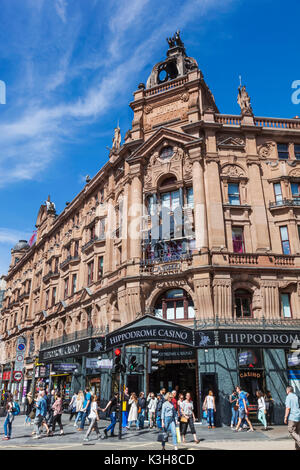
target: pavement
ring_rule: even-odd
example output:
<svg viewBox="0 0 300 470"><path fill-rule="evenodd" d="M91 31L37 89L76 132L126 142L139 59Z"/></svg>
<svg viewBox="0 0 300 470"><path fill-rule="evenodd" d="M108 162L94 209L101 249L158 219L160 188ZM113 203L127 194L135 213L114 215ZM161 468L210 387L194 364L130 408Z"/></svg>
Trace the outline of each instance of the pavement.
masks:
<svg viewBox="0 0 300 470"><path fill-rule="evenodd" d="M85 432L80 432L73 426L74 420L69 423L69 415L64 414L62 420L65 434L61 436L58 427L53 437L47 437L44 433L40 439L33 439L31 434L34 426L24 425L24 416L16 416L13 423L12 439L8 441L2 440L4 436L3 430L4 418L0 418L0 450L31 450L35 449L44 450L122 450L157 451L161 450L161 445L157 440L158 431L147 428L138 431L134 429L127 431L120 440L116 437L110 437L104 440L96 438L95 432L91 433L89 442L84 442ZM187 443L178 445L179 450L294 450L294 440L289 437L287 426L274 426L265 432L261 426L255 426L255 433L243 431L236 433L226 426L213 429L208 429L206 425L195 423L199 445L193 442L191 434L188 433L186 437ZM101 435L109 422L101 419L99 428ZM171 435L166 446L166 450L173 450ZM115 430L116 435L118 435L119 424L117 423Z"/></svg>

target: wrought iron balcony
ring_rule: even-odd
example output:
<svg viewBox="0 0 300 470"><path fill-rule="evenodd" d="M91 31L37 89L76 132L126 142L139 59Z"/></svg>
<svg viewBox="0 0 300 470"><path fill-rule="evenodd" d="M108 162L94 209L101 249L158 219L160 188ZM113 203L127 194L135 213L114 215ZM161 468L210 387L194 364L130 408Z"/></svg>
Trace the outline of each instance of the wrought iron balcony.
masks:
<svg viewBox="0 0 300 470"><path fill-rule="evenodd" d="M40 349L41 351L50 348L55 347L83 339L106 335L109 331L107 326L106 330L98 328L89 327L89 328L72 333L67 335L64 335L58 338L42 343Z"/></svg>
<svg viewBox="0 0 300 470"><path fill-rule="evenodd" d="M272 202L269 203L269 208L271 209L283 207L289 206L287 207L300 207L300 197L295 197L291 199L282 198L284 199Z"/></svg>
<svg viewBox="0 0 300 470"><path fill-rule="evenodd" d="M164 253L163 251L158 253L158 256L140 261L141 272L144 272L152 274L170 274L175 273L182 270L184 261L191 265L192 255L189 253L181 253L175 252Z"/></svg>
<svg viewBox="0 0 300 470"><path fill-rule="evenodd" d="M69 263L81 260L79 256L69 256L60 264L60 268L63 269L69 265Z"/></svg>
<svg viewBox="0 0 300 470"><path fill-rule="evenodd" d="M54 272L50 271L49 270L48 274L43 277L43 281L44 283L51 279L52 278L58 277L59 276L59 272L57 271Z"/></svg>
<svg viewBox="0 0 300 470"><path fill-rule="evenodd" d="M215 315L214 317L210 317L198 319L194 320L194 329L217 328L224 328L228 327L237 328L241 327L248 328L261 328L263 329L268 328L281 329L287 328L300 327L300 319L284 318L280 318L268 319L264 317L258 318L239 318L235 316L225 318Z"/></svg>

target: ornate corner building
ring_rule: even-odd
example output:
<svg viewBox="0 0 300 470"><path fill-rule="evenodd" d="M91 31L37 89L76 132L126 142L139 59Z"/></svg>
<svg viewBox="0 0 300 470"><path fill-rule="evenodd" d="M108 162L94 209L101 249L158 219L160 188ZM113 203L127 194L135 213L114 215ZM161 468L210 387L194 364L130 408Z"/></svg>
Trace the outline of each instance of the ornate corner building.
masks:
<svg viewBox="0 0 300 470"><path fill-rule="evenodd" d="M290 382L299 387L299 365L294 355L300 332L300 120L257 117L253 112L245 87L239 87L240 115L221 114L195 60L187 55L179 34L170 40L166 59L154 66L146 85L140 84L130 105L133 112L132 126L121 145L120 128L116 129L108 161L93 179L88 178L85 187L58 216L50 196L38 212L36 242L32 247L22 240L13 249L0 321L0 332L4 350L0 383L3 389L16 389L21 395L41 380L64 387L66 394L78 384L88 383L105 399L118 379L108 369L94 370L89 363L102 352L107 359L112 357L114 346L125 344L139 355L145 366L144 373L128 375L126 380L131 388L158 391L160 386L192 391L198 406L209 388L213 388L217 396L220 421L227 422L230 411L228 396L239 381L253 399L256 389L270 390L275 401L275 420L281 421L286 385ZM26 347L22 382L14 383L13 374L19 337L23 337ZM152 346L160 350L158 371L147 370L147 355ZM76 364L77 376L71 366L68 371L66 364ZM34 364L38 356L41 365Z"/></svg>

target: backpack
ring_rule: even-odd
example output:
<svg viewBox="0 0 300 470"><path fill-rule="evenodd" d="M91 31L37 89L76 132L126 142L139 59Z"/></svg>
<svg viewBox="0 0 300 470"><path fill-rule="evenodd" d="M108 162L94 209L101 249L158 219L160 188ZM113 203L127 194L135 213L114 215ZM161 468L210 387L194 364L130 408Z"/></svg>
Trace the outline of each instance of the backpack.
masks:
<svg viewBox="0 0 300 470"><path fill-rule="evenodd" d="M16 416L20 414L20 407L18 403L17 402L13 402L13 409L12 413L15 417Z"/></svg>

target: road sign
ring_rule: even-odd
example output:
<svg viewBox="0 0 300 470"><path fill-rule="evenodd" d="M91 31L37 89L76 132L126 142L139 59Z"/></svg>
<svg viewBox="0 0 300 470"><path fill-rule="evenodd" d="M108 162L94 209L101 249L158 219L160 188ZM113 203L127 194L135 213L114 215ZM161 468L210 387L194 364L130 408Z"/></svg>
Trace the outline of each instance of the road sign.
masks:
<svg viewBox="0 0 300 470"><path fill-rule="evenodd" d="M21 381L23 377L23 373L20 371L14 371L13 373L13 377L14 381L19 382Z"/></svg>

